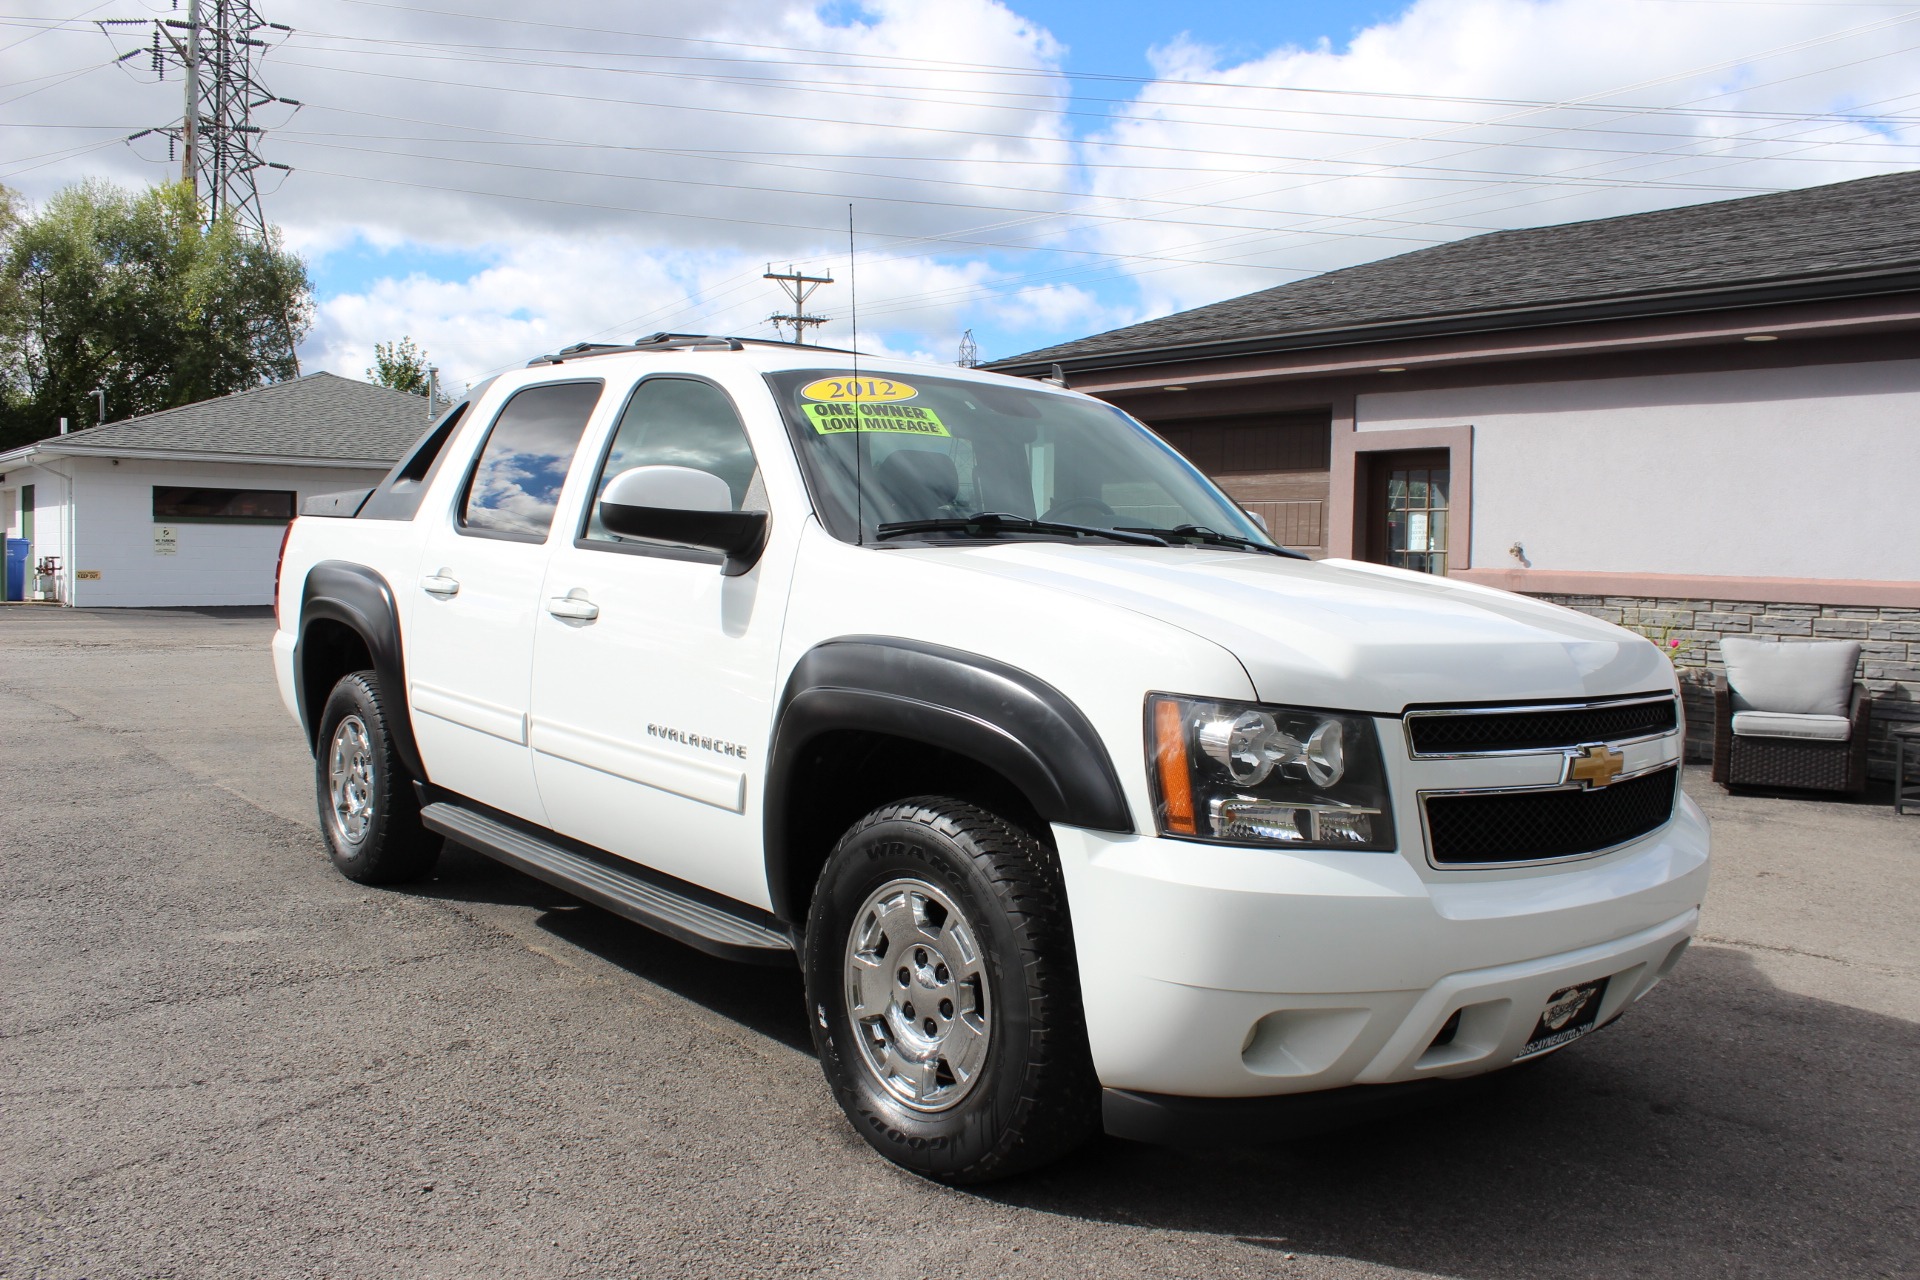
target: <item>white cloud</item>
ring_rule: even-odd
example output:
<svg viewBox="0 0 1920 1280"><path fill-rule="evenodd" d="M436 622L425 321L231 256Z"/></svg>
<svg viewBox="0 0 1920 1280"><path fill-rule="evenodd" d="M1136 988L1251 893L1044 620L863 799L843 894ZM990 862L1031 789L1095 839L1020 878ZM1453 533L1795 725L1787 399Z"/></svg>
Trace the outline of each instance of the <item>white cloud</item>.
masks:
<svg viewBox="0 0 1920 1280"><path fill-rule="evenodd" d="M833 269L840 281L817 296L828 342L847 340L846 216L856 206L863 346L952 358L962 329L976 328L996 356L1490 228L1570 220L1906 168L1920 155L1911 106L1920 96L1920 19L1899 10L1681 0L1423 0L1339 47L1283 48L1246 60L1183 39L1153 51L1157 76L1096 129L1069 113L1059 43L1006 0L876 0L857 10L824 0L727 0L662 8L551 0L534 11L499 0L467 4L260 0L268 15L301 28L264 61L265 82L305 108L263 107L267 157L296 166L266 206L293 246L314 258L389 248L399 269L343 280L323 302L306 365L360 375L376 342L410 334L461 380L589 336L628 338L659 327L763 334L780 295L759 276L769 261ZM140 32L109 39L83 22L6 50L14 101L1 105L0 179L37 199L84 174L137 183L165 176L164 141L116 137L177 115L177 82L140 84L145 59L58 79L146 41ZM438 252L479 266L451 282L407 266ZM28 0L25 20L78 13L83 0ZM65 159L48 152L106 140L104 148Z"/></svg>
<svg viewBox="0 0 1920 1280"><path fill-rule="evenodd" d="M1231 65L1206 48L1182 41L1155 52L1160 81L1141 90L1125 119L1092 138L1087 158L1111 162L1146 154L1193 170L1185 174L1108 168L1092 170L1095 191L1120 201L1159 197L1166 217L1231 224L1207 229L1130 220L1096 233L1100 246L1116 253L1199 261L1194 267L1136 261L1133 267L1148 313L1162 313L1480 230L1571 221L1771 189L1812 185L1909 167L1920 158L1913 124L1798 118L1865 106L1870 114L1907 116L1920 93L1920 21L1895 11L1825 6L1598 0L1420 0L1397 19L1360 33L1346 50L1286 48ZM1596 101L1650 110L1595 109Z"/></svg>

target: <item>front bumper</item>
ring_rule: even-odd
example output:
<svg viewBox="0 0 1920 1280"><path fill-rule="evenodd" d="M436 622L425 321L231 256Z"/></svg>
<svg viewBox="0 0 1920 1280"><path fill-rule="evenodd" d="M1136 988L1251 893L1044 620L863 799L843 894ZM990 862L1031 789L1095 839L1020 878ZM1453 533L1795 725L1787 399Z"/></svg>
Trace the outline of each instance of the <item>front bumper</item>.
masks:
<svg viewBox="0 0 1920 1280"><path fill-rule="evenodd" d="M1669 826L1600 860L1503 872L1438 872L1398 855L1246 849L1055 828L1073 919L1090 1043L1099 1080L1110 1090L1188 1098L1254 1098L1469 1076L1507 1066L1522 1052L1550 996L1564 987L1609 978L1596 1025L1609 1022L1669 972L1695 930L1707 876L1708 828L1697 808L1683 798ZM1448 1043L1434 1044L1456 1012L1461 1016Z"/></svg>

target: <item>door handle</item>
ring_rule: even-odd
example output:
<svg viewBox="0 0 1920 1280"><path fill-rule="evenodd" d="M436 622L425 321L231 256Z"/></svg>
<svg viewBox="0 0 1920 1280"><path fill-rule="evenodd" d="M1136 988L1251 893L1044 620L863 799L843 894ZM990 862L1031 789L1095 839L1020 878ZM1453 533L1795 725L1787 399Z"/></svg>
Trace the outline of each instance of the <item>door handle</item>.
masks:
<svg viewBox="0 0 1920 1280"><path fill-rule="evenodd" d="M458 593L460 585L457 579L447 575L444 569L434 574L423 576L420 583L423 590L431 594L442 597L451 597Z"/></svg>
<svg viewBox="0 0 1920 1280"><path fill-rule="evenodd" d="M599 607L586 598L584 592L577 588L566 596L550 598L546 605L547 612L556 618L588 622L598 619Z"/></svg>

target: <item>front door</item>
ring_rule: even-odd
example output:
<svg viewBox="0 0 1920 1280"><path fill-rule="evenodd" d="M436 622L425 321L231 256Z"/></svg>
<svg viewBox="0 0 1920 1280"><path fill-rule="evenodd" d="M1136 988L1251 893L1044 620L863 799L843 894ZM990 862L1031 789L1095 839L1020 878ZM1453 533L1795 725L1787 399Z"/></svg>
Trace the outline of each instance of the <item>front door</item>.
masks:
<svg viewBox="0 0 1920 1280"><path fill-rule="evenodd" d="M702 469L727 481L735 510L768 510L770 505L743 422L729 394L715 383L690 377L660 376L640 381L619 418L567 539L556 538L537 621L532 734L534 768L552 826L563 834L740 900L767 904L760 823L764 752L769 742L780 636L798 530L793 514L774 510L767 550L744 576L723 577L718 553L620 537L601 528L591 506L614 475L637 465L674 465Z"/></svg>
<svg viewBox="0 0 1920 1280"><path fill-rule="evenodd" d="M1379 563L1444 576L1447 572L1450 507L1449 454L1446 450L1375 454L1370 464L1369 527L1366 559Z"/></svg>
<svg viewBox="0 0 1920 1280"><path fill-rule="evenodd" d="M488 806L545 825L528 746L530 679L537 611L548 554L547 540L578 443L603 388L599 381L572 381L527 387L513 394L498 414L450 511L420 518L433 520L416 582L395 586L416 593L407 639L408 698L422 761L433 782Z"/></svg>

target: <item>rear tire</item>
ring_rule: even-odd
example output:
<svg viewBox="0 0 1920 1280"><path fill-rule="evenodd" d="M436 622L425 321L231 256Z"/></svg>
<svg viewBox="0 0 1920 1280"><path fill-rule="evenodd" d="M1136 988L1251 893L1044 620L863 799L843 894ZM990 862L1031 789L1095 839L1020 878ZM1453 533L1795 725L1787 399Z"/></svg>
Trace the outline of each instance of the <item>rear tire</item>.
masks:
<svg viewBox="0 0 1920 1280"><path fill-rule="evenodd" d="M321 714L315 752L316 787L321 829L333 865L349 879L362 884L392 884L422 879L431 873L444 842L420 824L417 797L395 750L378 677L370 670L345 675L334 685Z"/></svg>
<svg viewBox="0 0 1920 1280"><path fill-rule="evenodd" d="M804 959L812 1035L827 1079L854 1128L880 1153L909 1170L949 1184L973 1184L998 1179L1057 1159L1099 1132L1099 1090L1088 1051L1065 894L1056 856L1035 834L977 806L945 797L922 797L883 806L845 833L820 876L809 917Z"/></svg>

